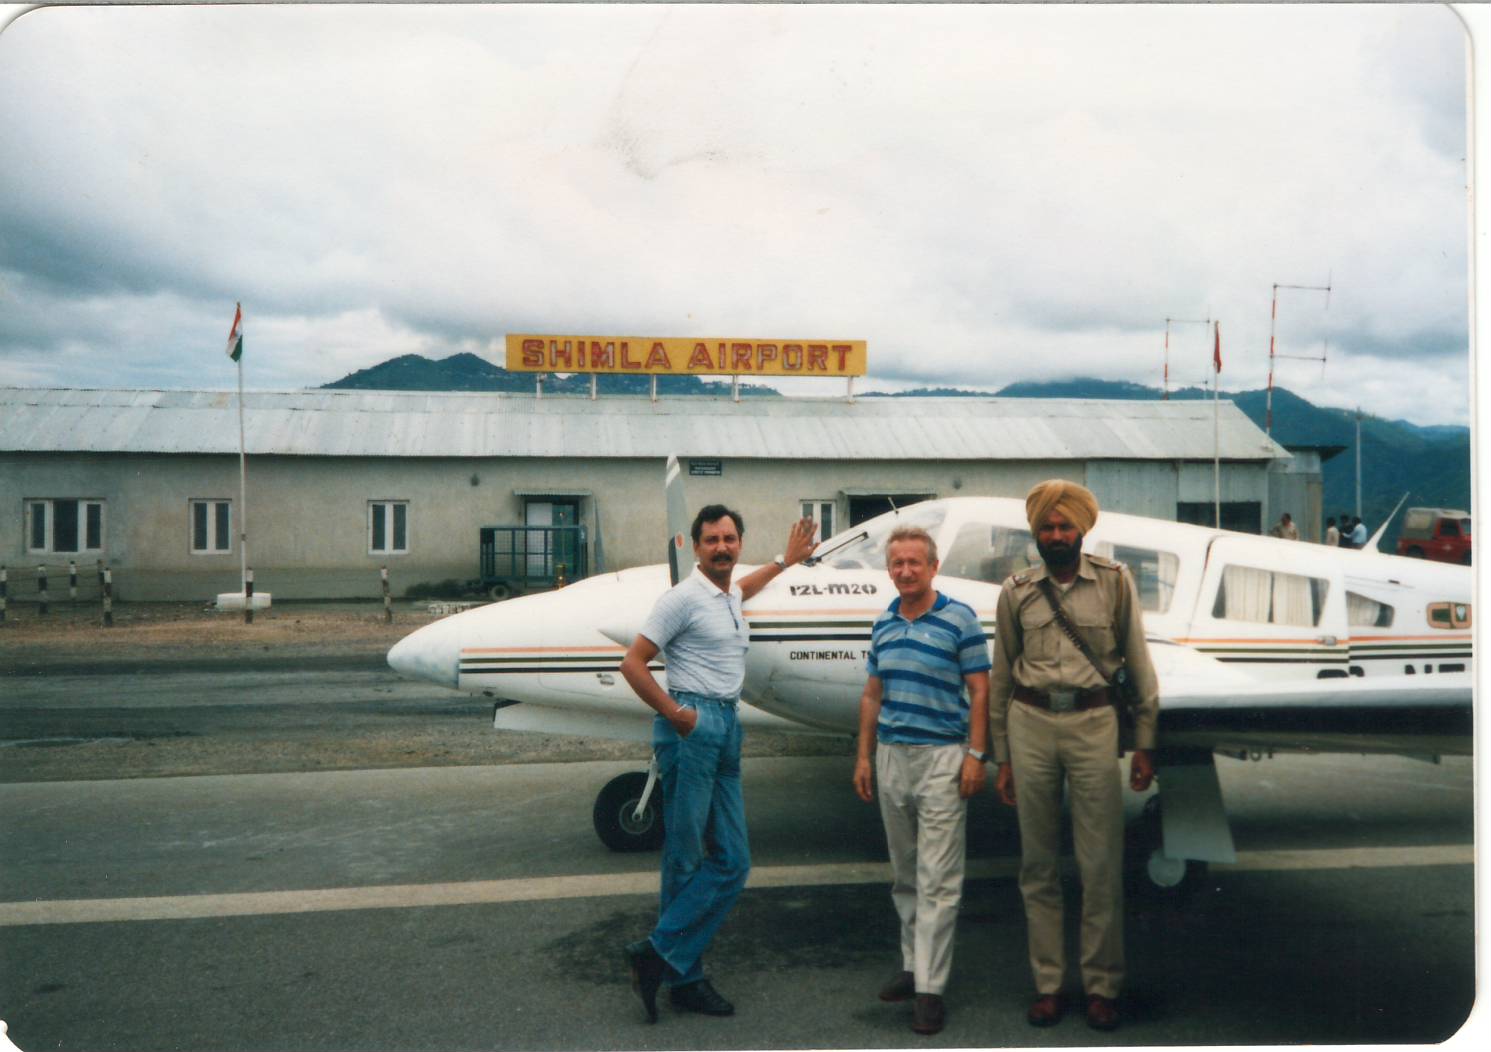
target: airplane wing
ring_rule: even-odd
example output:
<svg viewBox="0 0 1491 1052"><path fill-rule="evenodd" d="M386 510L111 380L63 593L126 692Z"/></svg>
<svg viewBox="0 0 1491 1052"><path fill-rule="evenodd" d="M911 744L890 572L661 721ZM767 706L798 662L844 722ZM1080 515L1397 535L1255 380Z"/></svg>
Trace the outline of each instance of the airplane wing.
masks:
<svg viewBox="0 0 1491 1052"><path fill-rule="evenodd" d="M1473 716L1470 675L1446 674L1422 677L1421 683L1384 685L1374 680L1346 679L1221 685L1188 679L1162 685L1159 738L1162 747L1208 748L1225 752L1292 751L1418 755L1470 755Z"/></svg>

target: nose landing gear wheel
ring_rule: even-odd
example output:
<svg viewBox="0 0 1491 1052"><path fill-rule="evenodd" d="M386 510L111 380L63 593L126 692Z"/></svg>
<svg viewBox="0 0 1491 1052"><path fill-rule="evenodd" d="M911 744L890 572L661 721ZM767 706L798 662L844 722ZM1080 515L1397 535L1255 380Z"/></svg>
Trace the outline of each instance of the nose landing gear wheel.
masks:
<svg viewBox="0 0 1491 1052"><path fill-rule="evenodd" d="M636 806L642 795L647 779L646 772L630 772L611 779L598 795L593 810L593 824L598 837L611 851L632 852L656 850L661 846L663 839L662 785L655 786L641 817L634 817Z"/></svg>

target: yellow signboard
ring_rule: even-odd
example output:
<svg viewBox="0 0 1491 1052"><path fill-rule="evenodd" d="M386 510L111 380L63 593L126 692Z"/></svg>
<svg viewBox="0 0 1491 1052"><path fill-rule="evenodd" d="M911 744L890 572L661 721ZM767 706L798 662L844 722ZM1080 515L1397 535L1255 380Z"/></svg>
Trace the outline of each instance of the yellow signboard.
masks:
<svg viewBox="0 0 1491 1052"><path fill-rule="evenodd" d="M511 371L530 372L806 376L839 377L862 376L867 373L867 346L865 341L835 340L763 340L508 334L506 338L506 368Z"/></svg>

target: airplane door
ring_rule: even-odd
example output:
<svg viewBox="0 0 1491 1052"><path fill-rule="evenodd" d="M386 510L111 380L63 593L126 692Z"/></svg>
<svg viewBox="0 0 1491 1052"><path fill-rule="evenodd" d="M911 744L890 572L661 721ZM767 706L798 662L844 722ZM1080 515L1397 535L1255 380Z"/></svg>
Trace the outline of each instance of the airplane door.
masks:
<svg viewBox="0 0 1491 1052"><path fill-rule="evenodd" d="M1305 542L1276 542L1224 535L1214 540L1208 549L1206 567L1191 624L1189 642L1199 650L1246 673L1265 679L1331 678L1349 676L1349 644L1344 581L1333 560L1319 558L1320 548Z"/></svg>

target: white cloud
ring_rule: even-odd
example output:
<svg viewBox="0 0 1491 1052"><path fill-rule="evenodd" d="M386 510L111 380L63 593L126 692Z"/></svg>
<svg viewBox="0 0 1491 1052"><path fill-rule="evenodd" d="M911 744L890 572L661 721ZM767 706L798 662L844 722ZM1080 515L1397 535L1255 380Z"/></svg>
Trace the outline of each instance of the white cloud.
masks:
<svg viewBox="0 0 1491 1052"><path fill-rule="evenodd" d="M0 93L33 101L0 113L0 163L28 174L0 206L0 266L29 300L0 330L0 361L9 374L73 380L87 355L58 349L113 345L122 375L167 387L199 330L223 328L221 302L243 298L256 322L262 386L320 383L397 355L487 346L508 329L869 339L873 374L889 383L990 385L1082 372L1158 384L1165 316L1222 318L1228 386L1260 386L1266 375L1271 285L1333 283L1332 299L1287 293L1280 300L1280 346L1330 346L1333 389L1388 398L1353 361L1388 371L1447 369L1446 387L1463 391L1466 296L1462 36L1454 16L1432 6L644 6L505 6L436 8L258 7L51 9L29 13L0 37ZM1469 405L1451 398L1415 418L1463 423Z"/></svg>

